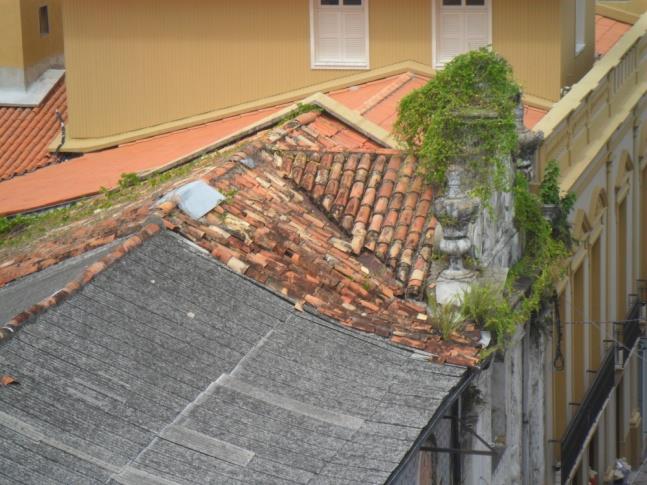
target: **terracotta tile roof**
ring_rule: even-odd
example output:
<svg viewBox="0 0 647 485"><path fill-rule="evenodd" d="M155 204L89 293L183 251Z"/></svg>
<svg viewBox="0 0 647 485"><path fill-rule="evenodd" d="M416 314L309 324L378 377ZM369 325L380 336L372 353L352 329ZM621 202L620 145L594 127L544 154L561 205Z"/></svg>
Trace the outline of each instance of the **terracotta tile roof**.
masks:
<svg viewBox="0 0 647 485"><path fill-rule="evenodd" d="M529 129L533 129L538 122L547 114L547 111L534 107L528 106L524 106L524 125Z"/></svg>
<svg viewBox="0 0 647 485"><path fill-rule="evenodd" d="M595 29L596 43L596 54L603 55L607 53L619 40L627 31L631 29L631 25L608 18L600 15L596 15Z"/></svg>
<svg viewBox="0 0 647 485"><path fill-rule="evenodd" d="M275 139L274 144L276 149L290 149L297 148L338 151L359 150L376 150L380 148L376 143L364 135L354 130L332 116L325 113L312 112L303 114L285 125Z"/></svg>
<svg viewBox="0 0 647 485"><path fill-rule="evenodd" d="M162 206L168 227L190 239L229 267L304 304L309 304L323 314L357 330L374 333L402 344L430 352L437 361L474 366L478 360L478 331L468 331L451 342L443 341L427 316L425 304L406 297L420 296L430 261L434 223L427 218L432 193L414 174L415 160L392 155L305 153L270 154L259 141L219 166L205 177L212 186L228 196L227 201L199 220L192 219L169 203ZM239 161L251 156L258 166L251 170ZM362 252L362 246L372 250Z"/></svg>
<svg viewBox="0 0 647 485"><path fill-rule="evenodd" d="M48 152L48 146L60 130L60 125L55 115L55 111L60 111L64 118L67 119L67 111L66 92L64 80L60 80L40 106L33 108L7 107L0 107L0 163L0 180L4 180L27 173L57 162L57 158Z"/></svg>
<svg viewBox="0 0 647 485"><path fill-rule="evenodd" d="M0 216L41 209L72 201L98 193L102 187L115 187L123 173L149 171L168 165L191 156L205 147L280 110L281 105L232 117L192 128L126 144L115 148L85 155L60 164L45 166L54 160L43 158L33 164L27 171L45 167L33 173L3 181L2 169L10 164L0 160ZM409 73L399 75L328 93L330 97L365 116L369 120L390 131L395 121L400 100L411 91L422 86L428 81L426 77ZM295 127L292 139L286 139L286 146L310 149L313 143L321 149L334 150L370 150L377 147L375 143L326 114L322 114L314 119ZM53 125L51 136L39 137L40 147L20 142L24 152L43 153L55 135L58 124ZM544 114L527 106L526 123L531 128ZM20 125L20 136L12 136L16 140L29 139L34 142L34 134L27 125ZM62 96L60 109L65 112L64 85L60 84Z"/></svg>
<svg viewBox="0 0 647 485"><path fill-rule="evenodd" d="M470 366L478 364L480 333L471 326L444 342L426 313L426 306L422 301L422 289L429 270L435 221L427 216L433 193L415 174L415 160L385 149L370 152L278 151L267 141L276 133L270 132L244 147L243 151L221 162L204 176L208 183L227 196L226 201L199 220L193 220L168 201L156 209L166 227L193 241L229 267L297 301L296 306L309 305L322 314L354 329L379 335L393 342L429 352L435 361ZM140 230L152 212L153 199L149 196L100 219L96 217L81 222L61 233L13 256L0 266L0 286L16 279ZM240 161L251 156L257 168L249 169Z"/></svg>
<svg viewBox="0 0 647 485"><path fill-rule="evenodd" d="M122 174L127 173L136 173L159 168L181 159L192 158L195 153L216 142L280 110L281 105L240 115L199 126L127 144L111 149L84 155L54 166L50 166L24 176L0 182L0 216L45 208L96 194L104 187L112 188L117 186Z"/></svg>
<svg viewBox="0 0 647 485"><path fill-rule="evenodd" d="M339 224L347 236L351 238L351 251L358 256L365 249L371 252L394 272L398 281L403 284L406 296L419 297L426 277L431 259L434 232L436 221L429 215L433 198L433 191L416 172L416 159L401 154L365 153L310 153L302 151L284 154L279 158L281 172L309 195L311 199L326 215Z"/></svg>
<svg viewBox="0 0 647 485"><path fill-rule="evenodd" d="M3 254L4 259L0 264L0 287L4 286L12 281L48 268L65 260L85 253L93 249L101 247L123 237L131 235L139 230L143 222L150 212L150 204L138 201L103 216L95 216L90 220L84 220L77 223L52 232L46 238L27 247L8 252Z"/></svg>

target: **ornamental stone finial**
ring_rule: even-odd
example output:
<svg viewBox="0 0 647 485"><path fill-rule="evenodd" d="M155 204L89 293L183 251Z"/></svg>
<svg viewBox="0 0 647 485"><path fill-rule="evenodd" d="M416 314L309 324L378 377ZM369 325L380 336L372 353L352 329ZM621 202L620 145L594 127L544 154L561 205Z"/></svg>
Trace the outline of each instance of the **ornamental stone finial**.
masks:
<svg viewBox="0 0 647 485"><path fill-rule="evenodd" d="M470 168L477 162L481 155L478 142L473 135L472 124L483 118L494 116L488 112L471 111L462 114L464 130L465 149L462 154L450 162L446 172L446 192L443 196L436 199L434 203L434 214L441 224L443 232L443 238L439 246L439 251L449 257L449 266L439 276L436 282L436 300L440 305L451 304L458 304L476 277L475 271L465 268L464 257L470 252L473 243L469 236L469 227L475 220L481 205L478 200L469 194L473 186L473 174Z"/></svg>

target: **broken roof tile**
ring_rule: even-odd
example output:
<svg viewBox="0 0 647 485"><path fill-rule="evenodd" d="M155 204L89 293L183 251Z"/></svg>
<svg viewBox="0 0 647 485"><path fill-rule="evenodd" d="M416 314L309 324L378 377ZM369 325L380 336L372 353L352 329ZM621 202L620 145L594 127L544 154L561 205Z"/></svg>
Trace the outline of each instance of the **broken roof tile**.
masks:
<svg viewBox="0 0 647 485"><path fill-rule="evenodd" d="M422 217L430 208L431 190L415 176L415 159L377 152L328 153L324 151L273 151L273 146L256 146L256 155L248 153L256 162L253 170L240 164L225 163L205 177L216 190L233 194L218 207L201 219L191 219L176 209L165 215L175 231L190 238L224 264L297 301L305 304L351 328L391 338L396 343L413 341L413 347L431 351L441 362L478 362L477 335L466 343L442 342L430 323L421 321L418 316L426 314L425 305L417 301L403 300L405 296L418 298L422 296L429 265L435 222L432 217ZM400 194L382 189L382 200L374 195L385 185L395 186L397 181L402 181ZM366 234L373 235L376 243L380 236L381 252L372 250ZM385 220L390 213L390 231L383 231Z"/></svg>

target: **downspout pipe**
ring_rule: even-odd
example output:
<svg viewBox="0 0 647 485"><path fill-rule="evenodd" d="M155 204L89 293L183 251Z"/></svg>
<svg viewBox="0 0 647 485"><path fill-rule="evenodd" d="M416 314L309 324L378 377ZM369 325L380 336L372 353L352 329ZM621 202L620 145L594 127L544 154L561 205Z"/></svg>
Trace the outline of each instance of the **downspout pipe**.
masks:
<svg viewBox="0 0 647 485"><path fill-rule="evenodd" d="M418 437L411 448L407 453L396 469L394 470L385 483L385 485L394 485L409 463L416 455L420 449L428 440L438 422L450 409L467 388L481 372L482 368L468 368L458 384L453 391L441 404L434 415Z"/></svg>
<svg viewBox="0 0 647 485"><path fill-rule="evenodd" d="M60 151L65 143L66 139L66 127L64 119L62 115L59 110L56 110L55 115L60 125L61 133L61 140L55 151L56 158L60 160L61 156Z"/></svg>

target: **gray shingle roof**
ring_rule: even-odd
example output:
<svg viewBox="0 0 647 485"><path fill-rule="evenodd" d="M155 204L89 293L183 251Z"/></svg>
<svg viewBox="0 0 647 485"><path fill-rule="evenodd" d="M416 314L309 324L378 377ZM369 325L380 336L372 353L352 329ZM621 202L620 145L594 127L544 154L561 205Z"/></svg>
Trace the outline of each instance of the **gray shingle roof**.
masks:
<svg viewBox="0 0 647 485"><path fill-rule="evenodd" d="M446 396L458 383L466 369L429 363L374 336L359 334L309 313L296 311L291 303L255 283L231 271L176 236L164 233L145 242L99 275L76 294L24 326L15 338L0 348L0 374L12 374L21 385L0 388L0 483L117 483L126 484L263 483L383 483L396 468Z"/></svg>

